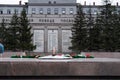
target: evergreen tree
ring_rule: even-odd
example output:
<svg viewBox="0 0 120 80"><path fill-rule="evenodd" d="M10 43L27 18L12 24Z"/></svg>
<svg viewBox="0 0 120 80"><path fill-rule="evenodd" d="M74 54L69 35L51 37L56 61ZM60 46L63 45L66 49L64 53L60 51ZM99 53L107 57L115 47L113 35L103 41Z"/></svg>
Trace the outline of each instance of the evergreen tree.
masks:
<svg viewBox="0 0 120 80"><path fill-rule="evenodd" d="M77 15L76 15L72 29L71 28L72 34L71 40L72 46L68 48L73 50L74 51L78 51L76 52L80 51L78 52L85 51L87 46L86 44L87 40L87 34L86 23L85 14L83 13L82 6L79 4L77 7Z"/></svg>
<svg viewBox="0 0 120 80"><path fill-rule="evenodd" d="M12 17L9 27L7 31L8 34L6 35L8 36L7 39L7 45L9 50L17 51L15 50L19 49L19 44L18 46L19 40L19 17L17 16L16 9Z"/></svg>
<svg viewBox="0 0 120 80"><path fill-rule="evenodd" d="M6 49L6 26L5 19L3 18L1 23L0 26L0 40L2 41L2 45L3 43Z"/></svg>
<svg viewBox="0 0 120 80"><path fill-rule="evenodd" d="M105 5L102 7L104 7L101 14L102 15L101 19L103 20L102 23L103 21L102 25L103 24L102 30L103 28L102 40L103 38L103 44L102 42L104 50L107 51L114 51L113 47L114 49L114 44L113 46L114 42L114 36L116 35L113 35L114 30L114 26L115 27L117 26L113 25L114 23L114 17L112 13L114 12L114 6L111 6L111 4L109 0L105 0L104 3L105 1Z"/></svg>
<svg viewBox="0 0 120 80"><path fill-rule="evenodd" d="M103 24L102 25L103 21L99 14L97 13L95 20L94 26L93 27L91 31L91 35L92 41L91 39L92 43L91 46L93 51L99 51L103 50L103 38L102 40L103 28L102 30Z"/></svg>
<svg viewBox="0 0 120 80"><path fill-rule="evenodd" d="M20 44L20 49L23 51L33 51L31 50L35 49L35 47L32 43L32 38L33 34L31 32L31 28L33 27L31 27L29 22L28 19L25 8L24 7L21 13L20 20L20 42L19 46Z"/></svg>
<svg viewBox="0 0 120 80"><path fill-rule="evenodd" d="M114 26L112 34L113 36L113 40L112 51L120 51L119 48L120 50L120 13L118 13L116 7L115 9L112 16L112 20L113 20L112 24L113 28Z"/></svg>
<svg viewBox="0 0 120 80"><path fill-rule="evenodd" d="M101 9L101 14L98 15L96 20L96 24L95 25L97 29L97 26L100 30L99 34L100 32L100 35L98 39L100 40L98 40L100 44L99 45L99 49L103 49L101 50L105 51L109 52L107 51L113 51L111 52L115 51L117 51L115 50L119 47L117 47L119 40L119 34L120 34L119 32L120 28L119 30L120 23L118 18L120 17L115 13L116 11L116 10L115 6L112 6L110 2L110 0L104 0L104 4Z"/></svg>
<svg viewBox="0 0 120 80"><path fill-rule="evenodd" d="M86 51L92 51L93 49L94 41L92 40L96 37L93 37L94 33L93 32L94 21L94 17L92 15L93 13L92 12L91 5L89 5L89 9L87 15L86 13L87 17L86 15L87 23L87 36L88 34L87 39L87 46L88 50Z"/></svg>

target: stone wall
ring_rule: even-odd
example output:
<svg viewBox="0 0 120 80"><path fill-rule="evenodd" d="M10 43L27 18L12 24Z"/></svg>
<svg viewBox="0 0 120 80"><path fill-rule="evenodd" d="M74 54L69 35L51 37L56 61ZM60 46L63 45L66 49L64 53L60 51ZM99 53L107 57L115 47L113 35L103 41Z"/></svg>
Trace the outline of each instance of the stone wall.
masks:
<svg viewBox="0 0 120 80"><path fill-rule="evenodd" d="M108 52L110 53L102 52L104 53L98 52L93 52L95 53L90 53L90 54L95 56L96 58L90 59L75 59L61 60L47 60L31 59L22 59L2 58L0 60L0 76L2 76L6 77L3 79L1 80L6 80L5 78L10 79L9 78L4 76L7 76L11 76L12 80L16 80L21 76L28 76L28 80L37 80L32 78L39 76L38 79L41 75L42 79L39 80L48 80L52 78L55 80L100 80L102 79L98 79L102 76L106 76L109 78L107 79L101 78L104 80L116 80L115 77L116 76L120 76L120 59L113 59L115 58L120 58L120 53L114 53ZM19 55L23 53L21 52L5 52L3 55L3 57L10 57L12 55ZM49 55L46 53L29 53L29 55ZM84 76L84 79L78 79L82 77L80 76ZM97 79L92 76L98 76ZM14 79L15 76L18 76L18 78ZM110 75L114 77L111 79ZM85 79L86 76L89 79ZM97 58L97 57L102 57L102 58ZM103 57L107 57L105 58L103 58ZM31 77L29 77L29 76L33 76ZM22 77L20 78L25 78L23 77ZM88 53L90 52L85 52ZM95 79L90 79L93 78ZM119 80L120 80L120 79L116 79ZM112 59L110 59L111 57ZM22 80L24 79L20 79ZM47 77L49 78L46 78Z"/></svg>
<svg viewBox="0 0 120 80"><path fill-rule="evenodd" d="M100 59L101 58L93 59L72 59L68 60L70 59L64 60L51 60L47 59L49 60L39 59L15 59L5 58L1 60L0 61L0 76L120 76L120 59L110 59L106 58Z"/></svg>

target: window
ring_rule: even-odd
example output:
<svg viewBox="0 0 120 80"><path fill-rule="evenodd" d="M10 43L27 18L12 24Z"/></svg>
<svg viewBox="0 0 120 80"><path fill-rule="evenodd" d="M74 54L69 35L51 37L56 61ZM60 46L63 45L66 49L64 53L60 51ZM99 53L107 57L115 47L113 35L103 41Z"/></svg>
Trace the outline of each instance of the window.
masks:
<svg viewBox="0 0 120 80"><path fill-rule="evenodd" d="M73 14L73 8L70 8L70 14Z"/></svg>
<svg viewBox="0 0 120 80"><path fill-rule="evenodd" d="M11 14L11 10L9 8L7 11L7 14Z"/></svg>
<svg viewBox="0 0 120 80"><path fill-rule="evenodd" d="M120 10L118 10L118 13L120 13Z"/></svg>
<svg viewBox="0 0 120 80"><path fill-rule="evenodd" d="M47 14L51 14L51 9L49 7L47 10Z"/></svg>
<svg viewBox="0 0 120 80"><path fill-rule="evenodd" d="M0 14L3 14L3 10L0 10Z"/></svg>
<svg viewBox="0 0 120 80"><path fill-rule="evenodd" d="M54 18L53 21L54 23Z"/></svg>
<svg viewBox="0 0 120 80"><path fill-rule="evenodd" d="M41 22L41 19L39 19L39 22Z"/></svg>
<svg viewBox="0 0 120 80"><path fill-rule="evenodd" d="M50 19L50 23L54 22L54 19Z"/></svg>
<svg viewBox="0 0 120 80"><path fill-rule="evenodd" d="M58 14L58 8L55 8L54 10L54 14Z"/></svg>
<svg viewBox="0 0 120 80"><path fill-rule="evenodd" d="M48 21L46 20L46 18L44 22Z"/></svg>
<svg viewBox="0 0 120 80"><path fill-rule="evenodd" d="M47 22L49 22L49 19L47 19Z"/></svg>
<svg viewBox="0 0 120 80"><path fill-rule="evenodd" d="M35 14L36 10L35 8L32 8L32 14Z"/></svg>
<svg viewBox="0 0 120 80"><path fill-rule="evenodd" d="M42 14L43 14L43 8L40 8L39 13Z"/></svg>
<svg viewBox="0 0 120 80"><path fill-rule="evenodd" d="M50 4L51 4L51 1L47 2Z"/></svg>
<svg viewBox="0 0 120 80"><path fill-rule="evenodd" d="M56 1L54 1L54 4L56 4Z"/></svg>
<svg viewBox="0 0 120 80"><path fill-rule="evenodd" d="M65 8L62 8L62 14L65 14L66 12Z"/></svg>
<svg viewBox="0 0 120 80"><path fill-rule="evenodd" d="M30 22L33 22L33 19L30 19Z"/></svg>
<svg viewBox="0 0 120 80"><path fill-rule="evenodd" d="M33 19L29 19L29 22L33 22Z"/></svg>
<svg viewBox="0 0 120 80"><path fill-rule="evenodd" d="M90 10L89 8L86 12L88 13L86 14L91 14L89 13L93 14L93 10L92 9Z"/></svg>
<svg viewBox="0 0 120 80"><path fill-rule="evenodd" d="M15 9L16 13L17 15L18 13L18 9Z"/></svg>
<svg viewBox="0 0 120 80"><path fill-rule="evenodd" d="M94 14L97 14L97 10L94 10Z"/></svg>

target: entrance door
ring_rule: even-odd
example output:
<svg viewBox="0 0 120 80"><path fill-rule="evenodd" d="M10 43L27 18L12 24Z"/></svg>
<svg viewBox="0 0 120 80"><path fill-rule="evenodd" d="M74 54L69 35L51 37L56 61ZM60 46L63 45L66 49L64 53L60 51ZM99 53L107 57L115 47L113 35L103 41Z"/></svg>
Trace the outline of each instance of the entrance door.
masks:
<svg viewBox="0 0 120 80"><path fill-rule="evenodd" d="M58 30L48 30L48 52L52 52L53 48L55 48L57 53L58 49Z"/></svg>
<svg viewBox="0 0 120 80"><path fill-rule="evenodd" d="M71 30L62 30L62 52L70 52L72 51L68 49L72 44L71 43L71 39L70 38L72 35Z"/></svg>
<svg viewBox="0 0 120 80"><path fill-rule="evenodd" d="M44 52L44 30L34 30L34 45L36 45L36 50L35 48L34 52Z"/></svg>

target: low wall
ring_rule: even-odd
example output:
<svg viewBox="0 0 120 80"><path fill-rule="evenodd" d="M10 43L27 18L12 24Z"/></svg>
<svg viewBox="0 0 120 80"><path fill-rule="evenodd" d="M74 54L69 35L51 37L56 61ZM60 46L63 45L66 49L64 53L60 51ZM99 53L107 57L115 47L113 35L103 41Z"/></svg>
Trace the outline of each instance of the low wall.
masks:
<svg viewBox="0 0 120 80"><path fill-rule="evenodd" d="M4 52L2 56L3 57L11 57L13 55L20 55L24 52Z"/></svg>
<svg viewBox="0 0 120 80"><path fill-rule="evenodd" d="M43 78L39 80L42 80L76 80L101 80L100 77L102 76L106 76L109 78L107 79L103 77L102 79L105 80L120 80L120 79L113 79L117 77L115 76L120 76L120 57L116 55L119 55L119 53L101 53L90 53L96 57L111 57L113 58L92 58L88 59L84 58L80 59L72 59L58 60L50 59L46 60L42 59L36 59L18 58L5 58L7 57L11 56L9 55L22 54L19 52L15 53L11 52L13 53L7 53L3 54L4 58L0 58L0 79L2 75L3 76L5 77L1 80L8 80L6 79L15 80L21 79L18 78L24 78L22 80L26 77L20 77L23 76L27 76L28 79L31 80L38 80L40 76L41 77ZM102 56L105 54L106 54L106 56ZM115 56L112 55L116 54ZM97 76L97 79L96 78L95 76ZM107 54L108 54L110 55L108 56ZM10 76L10 78L7 77ZM112 77L112 78L110 77L111 75ZM98 54L100 55L95 55ZM33 77L28 77L31 76ZM35 78L37 77L38 79ZM79 79L82 78L84 79ZM18 77L15 77L16 76ZM81 77L82 76L84 77ZM51 78L52 76L52 79ZM87 78L89 79L86 79Z"/></svg>
<svg viewBox="0 0 120 80"><path fill-rule="evenodd" d="M40 59L42 60L38 59L16 59L12 58L14 59L8 58L10 59L2 58L4 59L0 59L0 76L120 76L120 59L102 58L86 59L74 59L58 60L53 60L47 59L49 60Z"/></svg>
<svg viewBox="0 0 120 80"><path fill-rule="evenodd" d="M93 56L97 58L120 58L120 52L82 52L83 55L87 54L91 54ZM50 53L28 53L28 55L48 55L52 53ZM68 54L69 54L69 53L68 52Z"/></svg>
<svg viewBox="0 0 120 80"><path fill-rule="evenodd" d="M84 53L89 53L95 57L98 58L120 58L120 52L86 52Z"/></svg>

